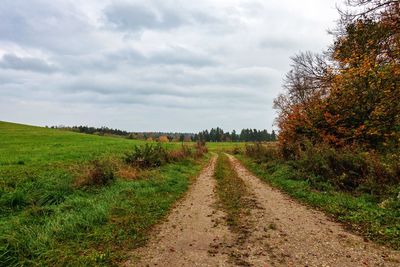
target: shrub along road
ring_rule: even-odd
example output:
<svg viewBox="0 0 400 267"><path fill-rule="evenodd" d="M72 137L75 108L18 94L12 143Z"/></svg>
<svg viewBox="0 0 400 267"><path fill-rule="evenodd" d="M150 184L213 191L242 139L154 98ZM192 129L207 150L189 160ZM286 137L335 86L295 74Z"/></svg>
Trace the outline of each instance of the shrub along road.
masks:
<svg viewBox="0 0 400 267"><path fill-rule="evenodd" d="M164 222L156 227L154 234L147 246L134 251L131 259L125 265L154 266L400 266L400 253L365 240L361 237L348 232L340 224L333 221L323 213L309 208L294 201L279 191L272 188L247 171L239 161L229 155L229 160L218 159L218 164L225 164L225 171L217 175L218 187L213 176L215 169L216 156L214 157L188 192L185 198L178 203ZM240 212L233 211L229 201L220 196L227 196L222 192L230 192L246 202L242 205L236 205ZM238 177L246 188L238 191L231 184L239 184ZM232 226L232 213L236 223ZM229 178L235 179L234 183L229 183ZM221 198L219 202L217 195Z"/></svg>

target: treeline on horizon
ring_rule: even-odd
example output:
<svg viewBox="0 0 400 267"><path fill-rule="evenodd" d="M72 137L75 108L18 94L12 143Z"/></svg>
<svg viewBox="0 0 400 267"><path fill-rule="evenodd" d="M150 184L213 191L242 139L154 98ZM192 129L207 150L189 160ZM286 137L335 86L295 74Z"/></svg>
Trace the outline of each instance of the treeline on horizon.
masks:
<svg viewBox="0 0 400 267"><path fill-rule="evenodd" d="M61 125L59 126L51 126L50 128L54 129L58 129L76 132L80 133L100 135L111 135L124 137L129 139L150 140L156 140L162 137L166 137L169 141L185 139L186 141L187 139L191 140L195 133L166 132L130 132L123 130L111 128L104 126L100 127L84 126L67 126Z"/></svg>
<svg viewBox="0 0 400 267"><path fill-rule="evenodd" d="M227 132L224 132L224 130L218 127L217 128L213 128L209 131L205 130L193 136L193 140L195 141L199 140L209 142L225 142L229 141L236 142L256 142L275 141L278 139L274 130L270 133L265 129L264 130L250 129L242 129L239 135L234 129L231 133Z"/></svg>
<svg viewBox="0 0 400 267"><path fill-rule="evenodd" d="M270 133L266 129L262 130L254 129L242 129L239 134L234 130L231 132L226 132L219 127L210 130L205 130L198 133L163 132L130 132L122 130L105 127L75 126L51 126L52 129L58 129L88 134L103 135L111 135L124 137L129 139L163 141L177 141L184 142L194 141L217 142L258 142L275 141L277 140L277 136L274 130Z"/></svg>

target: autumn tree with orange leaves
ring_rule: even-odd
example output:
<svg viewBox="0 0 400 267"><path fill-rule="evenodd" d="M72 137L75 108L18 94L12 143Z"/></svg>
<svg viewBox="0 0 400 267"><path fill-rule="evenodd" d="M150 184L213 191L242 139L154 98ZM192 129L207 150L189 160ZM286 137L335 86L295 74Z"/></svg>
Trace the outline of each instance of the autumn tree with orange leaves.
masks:
<svg viewBox="0 0 400 267"><path fill-rule="evenodd" d="M334 44L322 55L313 54L309 52L300 54L292 58L292 69L286 76L284 84L285 93L278 96L274 103L279 112L277 123L280 129L279 139L282 150L287 156L294 156L300 152L305 142L316 144L321 143L336 147L354 146L377 150L398 149L400 141L400 1L356 0L349 0L346 5L347 9L341 12L341 19L336 30L331 33L335 35Z"/></svg>

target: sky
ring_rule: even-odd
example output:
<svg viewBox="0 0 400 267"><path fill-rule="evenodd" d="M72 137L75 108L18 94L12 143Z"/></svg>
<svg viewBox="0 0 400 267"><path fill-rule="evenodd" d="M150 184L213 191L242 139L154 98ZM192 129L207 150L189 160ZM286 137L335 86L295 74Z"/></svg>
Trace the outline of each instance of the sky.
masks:
<svg viewBox="0 0 400 267"><path fill-rule="evenodd" d="M334 28L338 15L336 8L337 0L203 0L147 0L143 1L101 0L76 1L72 0L2 0L0 7L0 120L37 125L75 125L104 126L131 131L165 131L194 132L219 126L226 130L247 128L276 129L273 124L277 112L272 108L273 100L282 90L283 77L290 68L290 57L301 51L322 52L333 40L326 30Z"/></svg>

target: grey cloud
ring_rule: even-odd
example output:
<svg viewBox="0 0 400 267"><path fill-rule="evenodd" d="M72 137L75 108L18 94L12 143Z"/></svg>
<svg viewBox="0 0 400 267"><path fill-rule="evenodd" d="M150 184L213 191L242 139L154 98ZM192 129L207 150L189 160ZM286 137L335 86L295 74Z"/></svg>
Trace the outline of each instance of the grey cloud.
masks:
<svg viewBox="0 0 400 267"><path fill-rule="evenodd" d="M164 50L145 55L133 49L125 49L106 54L102 57L97 57L92 60L84 61L80 59L75 59L79 63L77 67L79 69L85 68L86 69L102 69L106 71L125 65L129 67L141 68L145 68L153 66L158 67L180 65L195 68L210 66L215 66L219 64L216 59L209 55L196 53L180 47L170 47Z"/></svg>
<svg viewBox="0 0 400 267"><path fill-rule="evenodd" d="M204 97L199 98L194 96L154 94L129 94L125 92L124 94L100 95L93 94L86 92L82 92L76 95L69 95L63 96L63 101L67 101L71 103L80 103L84 104L88 102L109 106L124 105L132 106L133 105L137 105L145 107L156 107L177 108L188 111L195 109L211 109L228 110L233 108L251 110L258 109L261 107L265 107L266 103L260 99L254 98L251 103L232 97L217 98L213 97L204 98Z"/></svg>
<svg viewBox="0 0 400 267"><path fill-rule="evenodd" d="M143 54L131 48L127 49L123 49L115 52L110 53L106 55L106 59L110 62L114 62L115 61L119 62L123 62L135 65L139 64L143 64L147 59Z"/></svg>
<svg viewBox="0 0 400 267"><path fill-rule="evenodd" d="M145 29L168 29L180 26L183 22L182 18L172 12L165 10L159 14L156 13L156 11L147 6L132 4L115 4L108 7L105 11L105 15L109 22L111 22L117 29L135 31Z"/></svg>
<svg viewBox="0 0 400 267"><path fill-rule="evenodd" d="M222 97L227 99L238 98L244 100L248 98L256 98L260 96L256 91L252 91L245 88L237 87L232 87L228 88L208 85L204 86L198 85L184 88L180 85L175 85L168 83L140 80L141 77L129 79L122 79L115 81L110 81L106 77L103 79L97 79L81 78L75 81L70 82L68 81L58 89L67 94L78 94L83 92L87 92L95 94L108 96L117 95L128 95L135 96L144 95L184 97L196 97L210 99L208 98Z"/></svg>
<svg viewBox="0 0 400 267"><path fill-rule="evenodd" d="M156 53L150 57L150 61L155 64L179 64L197 67L208 66L216 65L217 63L210 55L206 55L196 54L187 50L183 48L172 48L171 50Z"/></svg>
<svg viewBox="0 0 400 267"><path fill-rule="evenodd" d="M193 11L190 12L190 13L192 20L192 22L201 24L210 25L214 25L212 26L218 25L221 23L222 23L220 19L205 12Z"/></svg>
<svg viewBox="0 0 400 267"><path fill-rule="evenodd" d="M111 23L116 29L135 32L146 29L165 30L176 28L182 26L196 23L203 24L215 24L220 23L219 19L206 13L195 10L193 10L176 6L170 6L163 3L151 4L152 0L144 4L120 3L115 3L110 5L103 11L107 22Z"/></svg>
<svg viewBox="0 0 400 267"><path fill-rule="evenodd" d="M222 110L239 108L249 110L258 109L265 106L266 98L256 94L251 94L239 89L234 89L230 90L214 88L189 88L186 90L171 86L163 86L160 84L143 84L140 86L129 86L129 82L113 83L104 84L103 81L92 81L88 80L85 82L80 82L66 83L65 85L57 88L57 84L53 82L46 84L37 83L29 89L24 86L10 86L3 88L2 94L8 96L8 99L19 99L19 94L29 94L30 89L36 92L30 96L29 101L40 101L56 103L66 103L88 105L86 104L116 107L137 105L145 108L154 107L177 108L189 112L194 109L218 109Z"/></svg>
<svg viewBox="0 0 400 267"><path fill-rule="evenodd" d="M180 47L171 47L160 51L145 55L134 49L128 48L96 55L87 55L83 57L78 55L65 55L52 57L57 62L62 62L62 70L63 72L75 75L86 72L102 72L106 73L119 71L117 69L127 70L131 69L136 70L155 67L156 68L162 68L170 66L197 68L216 66L220 63L210 55L196 53ZM154 73L151 75L158 75Z"/></svg>
<svg viewBox="0 0 400 267"><path fill-rule="evenodd" d="M15 55L11 54L4 54L0 62L0 68L20 70L36 72L51 73L57 71L57 67L53 65L49 64L45 61L41 59L29 57L19 57Z"/></svg>
<svg viewBox="0 0 400 267"><path fill-rule="evenodd" d="M261 48L274 49L279 49L283 50L292 49L298 49L301 44L301 42L299 45L299 42L290 38L279 38L269 37L271 38L266 38L260 42L260 46Z"/></svg>
<svg viewBox="0 0 400 267"><path fill-rule="evenodd" d="M100 44L97 41L92 35L93 28L87 20L87 18L71 5L65 2L49 3L44 0L30 0L28 5L26 1L20 0L4 0L0 6L0 16L1 20L0 27L0 41L14 42L22 46L31 47L47 50L63 54L72 54L88 52L92 50Z"/></svg>
<svg viewBox="0 0 400 267"><path fill-rule="evenodd" d="M276 80L280 81L281 75L279 71L265 67L259 68L229 68L223 65L218 65L214 66L206 67L200 70L196 69L183 71L178 68L170 69L153 74L149 76L145 74L141 77L164 84L172 84L183 87L192 86L208 86L206 87L218 86L221 88L234 88L234 87L258 89L259 90L273 86Z"/></svg>

